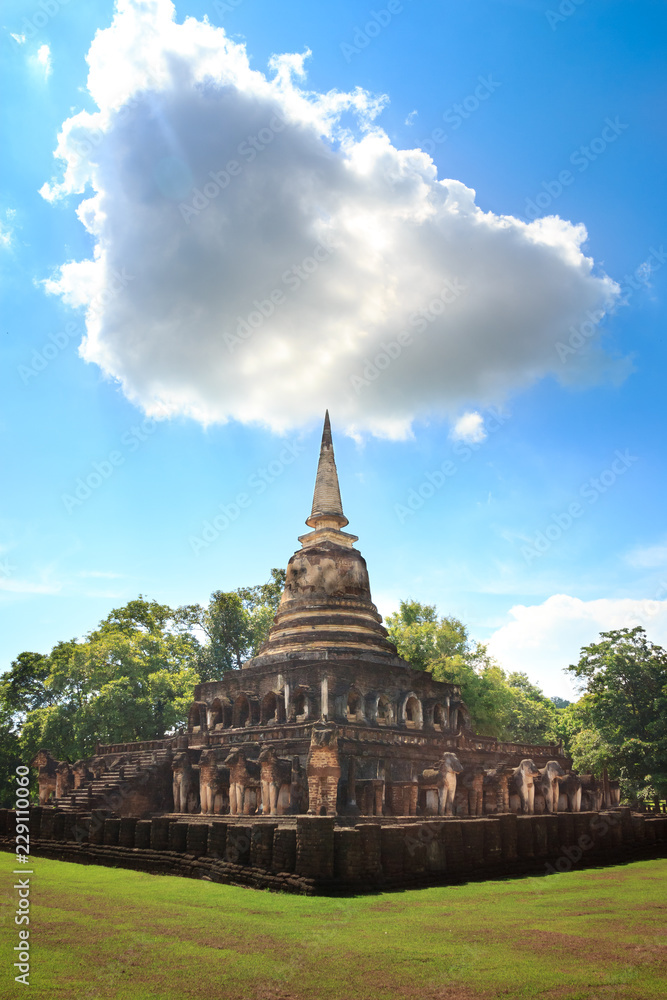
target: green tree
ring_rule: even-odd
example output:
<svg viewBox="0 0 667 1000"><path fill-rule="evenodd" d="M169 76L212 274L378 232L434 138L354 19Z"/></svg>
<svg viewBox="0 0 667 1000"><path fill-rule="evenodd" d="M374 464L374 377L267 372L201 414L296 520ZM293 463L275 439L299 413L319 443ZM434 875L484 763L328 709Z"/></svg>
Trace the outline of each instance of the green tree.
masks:
<svg viewBox="0 0 667 1000"><path fill-rule="evenodd" d="M435 606L422 604L413 600L401 600L398 612L387 616L386 623L390 640L397 646L399 654L416 669L429 670L436 660L466 655L469 651L469 641L466 627L455 617L438 617Z"/></svg>
<svg viewBox="0 0 667 1000"><path fill-rule="evenodd" d="M256 654L266 637L284 589L285 570L274 569L268 582L228 593L214 592L207 607L188 605L175 609L140 596L121 607L114 608L85 639L57 643L49 654L22 652L0 679L0 774L12 775L18 762L29 762L41 747L47 747L57 757L75 760L93 753L97 739L104 743L125 742L161 738L185 724L195 685L200 681L217 678L226 670L240 667L247 658ZM0 802L12 799L8 778L0 787Z"/></svg>
<svg viewBox="0 0 667 1000"><path fill-rule="evenodd" d="M36 706L25 714L20 737L21 750L27 760L42 746L47 746L57 756L73 759L92 754L97 738L104 742L119 742L160 738L186 720L188 707L199 676L195 668L200 645L173 610L141 596L123 607L115 609L81 642L60 643L38 665L42 676L48 665L48 674L42 678L45 695L38 694L33 701Z"/></svg>
<svg viewBox="0 0 667 1000"><path fill-rule="evenodd" d="M611 745L607 743L601 733L593 728L583 728L573 734L570 739L568 749L572 758L575 769L581 773L591 773L597 775L601 775L604 768L610 769L613 773L615 769L614 761L615 751Z"/></svg>
<svg viewBox="0 0 667 1000"><path fill-rule="evenodd" d="M22 652L11 664L10 668L0 679L0 699L5 707L21 719L26 713L50 703L52 696L46 684L51 670L51 660L47 655L31 652Z"/></svg>
<svg viewBox="0 0 667 1000"><path fill-rule="evenodd" d="M188 628L200 628L208 641L199 649L198 668L202 680L217 680L228 670L239 669L246 660L255 655L266 638L280 601L284 587L285 570L273 568L269 582L258 586L242 588L229 592L216 591L211 596L210 602L206 608L196 605L184 606L178 613Z"/></svg>
<svg viewBox="0 0 667 1000"><path fill-rule="evenodd" d="M557 711L552 701L544 695L540 688L530 682L525 673L510 673L506 680L511 694L507 723L507 727L514 741L543 744L553 739L556 727Z"/></svg>
<svg viewBox="0 0 667 1000"><path fill-rule="evenodd" d="M557 739L557 708L524 674L506 674L489 654L486 645L470 640L467 627L458 619L452 616L439 617L435 606L422 604L409 598L400 602L399 611L386 617L389 638L395 643L400 654L417 669L430 671L435 679L459 685L470 712L476 733L522 742L543 743Z"/></svg>
<svg viewBox="0 0 667 1000"><path fill-rule="evenodd" d="M0 697L0 776L4 779L0 781L0 808L13 807L15 798L15 779L16 767L22 763L20 747L15 714Z"/></svg>
<svg viewBox="0 0 667 1000"><path fill-rule="evenodd" d="M507 740L512 737L508 724L511 696L504 671L489 656L485 646L479 644L467 655L440 658L433 665L432 672L434 679L460 685L464 699L470 711L475 731L481 735L493 736Z"/></svg>
<svg viewBox="0 0 667 1000"><path fill-rule="evenodd" d="M579 662L567 668L579 681L586 695L585 711L588 722L588 736L583 732L573 738L573 747L587 760L593 752L599 752L609 769L610 776L623 778L627 789L642 797L667 794L667 651L649 642L644 629L638 626L601 633L599 642L583 647Z"/></svg>

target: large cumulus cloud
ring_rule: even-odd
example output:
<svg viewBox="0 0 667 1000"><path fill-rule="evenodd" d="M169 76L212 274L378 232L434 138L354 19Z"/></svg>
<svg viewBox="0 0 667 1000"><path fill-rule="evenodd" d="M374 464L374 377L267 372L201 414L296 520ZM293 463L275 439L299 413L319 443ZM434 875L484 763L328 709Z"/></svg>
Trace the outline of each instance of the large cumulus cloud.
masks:
<svg viewBox="0 0 667 1000"><path fill-rule="evenodd" d="M307 90L303 55L274 57L266 74L251 69L244 47L231 41L220 28L190 18L179 24L169 0L119 0L112 26L97 33L90 49L88 89L99 111L81 112L64 123L56 152L64 171L41 189L47 199L82 195L77 213L95 241L92 260L66 262L46 286L86 312L87 329L80 354L120 381L126 394L153 416L186 414L204 423L234 418L284 429L320 416L325 402L348 429L401 437L414 419L431 415L455 416L467 406L493 402L547 374L576 370L577 357L564 366L554 345L591 310L599 317L613 305L619 290L582 251L586 229L554 217L529 223L479 210L473 191L457 180L438 180L433 161L421 150L398 150L377 124L384 100L364 92L318 94Z"/></svg>
<svg viewBox="0 0 667 1000"><path fill-rule="evenodd" d="M579 696L574 679L563 672L566 667L579 661L581 647L597 641L599 632L638 626L645 629L651 641L664 646L667 642L667 602L663 598L665 590L662 585L654 599L606 598L585 601L565 594L555 594L541 604L532 606L516 605L509 610L510 621L495 632L488 641L489 652L509 671L525 672L544 689L549 696L558 695L575 701Z"/></svg>

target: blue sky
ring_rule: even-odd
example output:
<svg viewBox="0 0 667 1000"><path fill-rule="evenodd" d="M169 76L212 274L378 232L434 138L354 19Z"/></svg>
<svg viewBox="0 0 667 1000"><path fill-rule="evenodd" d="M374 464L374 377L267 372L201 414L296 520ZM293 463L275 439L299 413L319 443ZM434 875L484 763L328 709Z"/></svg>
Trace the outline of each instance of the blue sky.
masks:
<svg viewBox="0 0 667 1000"><path fill-rule="evenodd" d="M140 593L174 605L206 600L211 591L260 582L291 556L309 509L324 407L330 407L344 506L369 567L374 597L384 615L409 595L462 618L508 669L523 669L551 694L571 692L562 670L600 630L641 623L655 642L667 643L667 530L664 519L664 337L667 234L663 193L665 149L664 4L656 2L414 2L275 5L261 0L177 4L173 23L169 3L123 2L110 35L114 4L93 0L10 2L3 7L4 149L1 199L3 492L0 516L0 670L25 648L47 652L57 640L83 635L112 609ZM272 55L309 56L270 64Z"/></svg>

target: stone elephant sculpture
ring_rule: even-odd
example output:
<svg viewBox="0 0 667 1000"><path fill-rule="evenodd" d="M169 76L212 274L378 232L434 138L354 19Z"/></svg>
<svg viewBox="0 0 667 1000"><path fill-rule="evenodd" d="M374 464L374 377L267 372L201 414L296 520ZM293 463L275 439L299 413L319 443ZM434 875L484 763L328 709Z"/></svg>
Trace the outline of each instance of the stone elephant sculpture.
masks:
<svg viewBox="0 0 667 1000"><path fill-rule="evenodd" d="M548 762L544 768L540 769L540 777L536 781L536 792L542 796L544 805L544 810L548 813L558 813L560 790L560 781L566 777L566 773L557 761L552 761Z"/></svg>
<svg viewBox="0 0 667 1000"><path fill-rule="evenodd" d="M106 769L106 763L103 757L95 756L90 762L89 766L93 776L93 779L99 781Z"/></svg>
<svg viewBox="0 0 667 1000"><path fill-rule="evenodd" d="M229 781L229 770L220 764L221 752L217 749L202 752L199 763L200 775L200 790L201 812L205 814L221 814L224 810L225 801L228 795Z"/></svg>
<svg viewBox="0 0 667 1000"><path fill-rule="evenodd" d="M299 757L296 755L292 757L292 766L290 792L289 812L293 814L299 814L307 812L308 808L309 794L307 775L306 771L302 766Z"/></svg>
<svg viewBox="0 0 667 1000"><path fill-rule="evenodd" d="M260 764L256 761L247 759L244 749L234 749L225 760L224 764L229 770L229 793L230 815L249 814L255 810L257 803L257 794L260 788Z"/></svg>
<svg viewBox="0 0 667 1000"><path fill-rule="evenodd" d="M81 759L72 764L72 771L74 783L74 790L80 788L83 783L92 779L93 775L85 760Z"/></svg>
<svg viewBox="0 0 667 1000"><path fill-rule="evenodd" d="M199 798L197 786L197 776L186 751L175 755L172 762L172 786L174 805L174 812L181 813L196 812L199 804Z"/></svg>
<svg viewBox="0 0 667 1000"><path fill-rule="evenodd" d="M582 795L582 782L578 775L571 772L560 782L559 811L566 811L577 812L581 811Z"/></svg>
<svg viewBox="0 0 667 1000"><path fill-rule="evenodd" d="M278 815L281 793L283 789L283 797L289 801L292 778L292 760L279 758L276 750L272 747L267 747L261 751L258 760L260 767L261 799L262 815Z"/></svg>
<svg viewBox="0 0 667 1000"><path fill-rule="evenodd" d="M56 767L56 798L61 798L69 795L74 788L74 777L71 766L68 762L61 762Z"/></svg>
<svg viewBox="0 0 667 1000"><path fill-rule="evenodd" d="M510 807L513 811L533 814L535 810L535 779L540 777L540 772L532 759L523 759L515 769L509 783L510 799Z"/></svg>
<svg viewBox="0 0 667 1000"><path fill-rule="evenodd" d="M602 782L591 774L580 776L582 786L581 807L583 810L598 811L603 808L604 800L604 791Z"/></svg>
<svg viewBox="0 0 667 1000"><path fill-rule="evenodd" d="M463 767L455 753L446 752L434 768L424 770L422 776L424 780L436 782L438 789L438 815L453 816L454 807L457 785L457 775L463 771Z"/></svg>

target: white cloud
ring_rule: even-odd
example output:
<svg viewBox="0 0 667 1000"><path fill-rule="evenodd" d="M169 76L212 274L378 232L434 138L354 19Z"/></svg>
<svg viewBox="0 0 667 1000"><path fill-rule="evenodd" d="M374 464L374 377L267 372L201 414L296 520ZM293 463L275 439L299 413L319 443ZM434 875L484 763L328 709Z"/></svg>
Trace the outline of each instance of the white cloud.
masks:
<svg viewBox="0 0 667 1000"><path fill-rule="evenodd" d="M4 215L4 220L0 219L0 248L8 249L12 246L14 239L14 224L16 217L16 209L6 209Z"/></svg>
<svg viewBox="0 0 667 1000"><path fill-rule="evenodd" d="M638 547L632 550L626 557L628 562L634 567L644 569L662 568L667 566L667 544L664 543L651 546Z"/></svg>
<svg viewBox="0 0 667 1000"><path fill-rule="evenodd" d="M412 126L414 122L418 115L418 111L413 109L407 116L405 120L405 125Z"/></svg>
<svg viewBox="0 0 667 1000"><path fill-rule="evenodd" d="M484 420L481 414L476 412L466 412L456 421L452 430L451 436L454 440L458 440L475 443L479 443L486 439L487 435L484 425Z"/></svg>
<svg viewBox="0 0 667 1000"><path fill-rule="evenodd" d="M58 583L38 583L30 581L10 578L0 576L0 591L11 593L32 594L56 594L61 591L62 585Z"/></svg>
<svg viewBox="0 0 667 1000"><path fill-rule="evenodd" d="M25 43L26 39L26 35L20 34L10 33L11 38L15 40L17 44L21 45Z"/></svg>
<svg viewBox="0 0 667 1000"><path fill-rule="evenodd" d="M576 700L578 693L568 675L561 673L569 664L578 662L581 647L597 641L600 632L639 625L645 629L650 640L659 645L667 645L667 601L623 598L585 601L559 593L551 597L541 604L533 606L516 605L509 612L513 620L496 631L489 640L489 651L506 670L526 672L535 682L540 684L547 695L557 695Z"/></svg>
<svg viewBox="0 0 667 1000"><path fill-rule="evenodd" d="M204 423L231 419L260 422L280 431L321 417L324 400L347 431L405 437L414 419L454 415L463 408L497 402L548 374L564 374L554 344L589 310L609 310L620 291L584 254L585 228L551 216L528 224L478 209L473 191L458 180L438 180L433 162L422 150L397 150L376 122L384 101L363 91L316 93L305 88L304 54L273 57L269 77L250 68L244 47L230 40L221 28L189 18L177 25L169 0L119 0L112 27L97 33L89 52L88 88L100 111L80 113L64 123L56 153L65 163L64 177L41 188L46 199L85 194L77 214L97 243L93 260L65 263L46 287L74 306L89 305L81 355L121 382L127 396L155 417L185 414ZM384 371L361 387L352 380L406 329L412 337Z"/></svg>
<svg viewBox="0 0 667 1000"><path fill-rule="evenodd" d="M39 64L42 68L45 78L49 77L52 71L51 56L50 48L48 44L42 44L37 52L36 59Z"/></svg>

